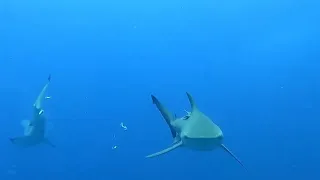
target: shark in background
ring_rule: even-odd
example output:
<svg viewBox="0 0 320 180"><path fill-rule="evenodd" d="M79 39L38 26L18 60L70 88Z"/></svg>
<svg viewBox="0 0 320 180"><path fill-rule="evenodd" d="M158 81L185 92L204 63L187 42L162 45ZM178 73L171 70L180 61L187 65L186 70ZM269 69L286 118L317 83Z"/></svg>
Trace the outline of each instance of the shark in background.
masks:
<svg viewBox="0 0 320 180"><path fill-rule="evenodd" d="M246 168L238 158L223 144L223 133L221 129L208 117L204 113L200 111L195 102L192 96L187 92L188 99L191 105L191 112L187 112L187 115L180 118L178 118L169 111L155 96L151 95L152 100L162 115L166 122L171 132L173 142L171 146L165 149L145 157L150 158L165 154L175 149L180 147L184 147L200 151L209 151L219 147L225 150L229 154L242 166L247 170Z"/></svg>
<svg viewBox="0 0 320 180"><path fill-rule="evenodd" d="M46 96L47 90L51 81L51 75L49 75L47 81L47 82L38 96L34 104L33 105L33 116L31 120L23 120L21 123L24 129L24 134L25 135L11 138L9 138L12 143L23 147L28 147L36 145L43 143L47 144L53 147L55 147L55 145L51 143L49 139L45 137L46 129L46 124L47 120L44 114L43 105L43 101L48 98L46 98Z"/></svg>

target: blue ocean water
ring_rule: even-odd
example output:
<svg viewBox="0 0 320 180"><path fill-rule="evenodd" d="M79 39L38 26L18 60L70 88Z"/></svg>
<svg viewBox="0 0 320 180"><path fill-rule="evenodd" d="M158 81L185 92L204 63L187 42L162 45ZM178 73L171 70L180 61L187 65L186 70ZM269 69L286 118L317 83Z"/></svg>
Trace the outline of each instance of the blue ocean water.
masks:
<svg viewBox="0 0 320 180"><path fill-rule="evenodd" d="M320 144L319 140L320 78L319 44L320 36L320 3L314 0L263 0L259 1L211 0L170 0L154 1L138 0L134 1L70 0L43 1L37 0L0 0L0 120L0 180L34 179L39 180L133 179L182 179L186 180L205 179L257 179L261 180L280 179L298 180L303 179L319 179ZM145 159L146 155L167 147L172 143L170 132L165 122L151 100L150 95L155 95L172 111L181 117L190 107L185 92L190 92L194 97L200 109L222 128L225 138L225 143L243 162L249 171L247 172L220 148L210 152L200 152L181 148L153 159ZM9 138L23 133L20 121L31 118L33 102L44 85L49 74L53 75L49 91L50 98L45 102L45 113L48 120L48 136L56 148L44 144L28 148L20 148L10 143ZM120 126L122 122L128 127L126 131Z"/></svg>

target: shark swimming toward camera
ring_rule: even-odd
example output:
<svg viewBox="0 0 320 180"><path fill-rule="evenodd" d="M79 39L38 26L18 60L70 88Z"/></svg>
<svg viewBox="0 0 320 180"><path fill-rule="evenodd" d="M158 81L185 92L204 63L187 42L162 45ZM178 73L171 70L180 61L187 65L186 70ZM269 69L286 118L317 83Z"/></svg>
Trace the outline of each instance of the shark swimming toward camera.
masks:
<svg viewBox="0 0 320 180"><path fill-rule="evenodd" d="M43 101L48 98L45 97L49 85L51 81L51 75L49 75L48 80L48 82L47 82L38 96L33 106L33 116L32 120L23 120L21 123L24 129L24 135L19 137L9 138L12 143L23 147L27 147L37 145L43 143L47 144L53 147L55 147L56 146L52 144L49 139L45 137L46 127L46 121L47 121L44 115L44 111L42 107Z"/></svg>
<svg viewBox="0 0 320 180"><path fill-rule="evenodd" d="M205 151L209 151L219 147L223 149L229 154L242 166L246 169L242 163L223 143L223 135L222 131L212 120L199 110L192 96L188 92L187 94L188 98L191 105L191 112L187 112L187 115L180 118L178 118L166 109L155 96L151 95L153 103L158 109L162 115L170 129L173 140L174 138L173 144L169 147L163 150L147 156L145 157L149 158L158 156L169 152L177 148L181 147L185 147L196 150Z"/></svg>

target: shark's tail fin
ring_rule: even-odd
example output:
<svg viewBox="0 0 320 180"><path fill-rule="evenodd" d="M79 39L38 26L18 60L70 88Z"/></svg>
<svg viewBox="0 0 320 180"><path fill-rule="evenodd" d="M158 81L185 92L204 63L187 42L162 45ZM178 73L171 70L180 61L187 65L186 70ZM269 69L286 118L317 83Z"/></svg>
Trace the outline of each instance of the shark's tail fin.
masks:
<svg viewBox="0 0 320 180"><path fill-rule="evenodd" d="M51 81L51 75L50 73L47 79L48 80L46 84L43 88L39 95L38 96L34 104L34 105L37 109L41 109L42 107L42 103L45 98L45 97L47 90L48 87Z"/></svg>
<svg viewBox="0 0 320 180"><path fill-rule="evenodd" d="M175 138L177 133L176 132L173 127L172 128L171 122L174 121L175 117L167 108L160 103L160 102L155 96L151 95L152 100L153 104L155 104L160 112L164 118L166 122L169 127L173 138Z"/></svg>
<svg viewBox="0 0 320 180"><path fill-rule="evenodd" d="M223 144L221 144L221 147L237 161L247 172L248 170L247 169L240 160L239 158L236 158L238 157L234 155L231 150L230 150Z"/></svg>

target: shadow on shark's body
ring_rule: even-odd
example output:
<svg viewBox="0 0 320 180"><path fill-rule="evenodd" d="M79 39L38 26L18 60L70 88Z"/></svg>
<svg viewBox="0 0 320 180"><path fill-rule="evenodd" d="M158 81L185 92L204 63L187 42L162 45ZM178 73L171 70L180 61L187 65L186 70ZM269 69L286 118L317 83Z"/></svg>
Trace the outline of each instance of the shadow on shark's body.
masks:
<svg viewBox="0 0 320 180"><path fill-rule="evenodd" d="M45 100L45 96L49 85L51 80L51 76L49 74L48 81L38 96L33 106L33 116L32 120L23 120L21 123L24 129L24 134L25 135L12 138L9 138L12 143L22 147L28 147L36 145L43 143L47 144L53 147L55 147L55 145L51 143L49 139L45 137L46 127L46 121L47 121L44 115L44 111L42 107L43 101Z"/></svg>
<svg viewBox="0 0 320 180"><path fill-rule="evenodd" d="M160 102L155 96L151 95L153 104L155 104L165 120L170 129L172 137L174 141L171 147L147 156L147 158L155 157L164 154L173 150L179 147L185 147L196 150L205 151L209 151L214 149L220 147L230 154L236 161L246 169L239 159L223 144L223 134L221 129L208 117L198 109L192 96L188 92L187 94L188 98L191 105L191 112L187 112L187 115L180 118L178 118L169 111Z"/></svg>

